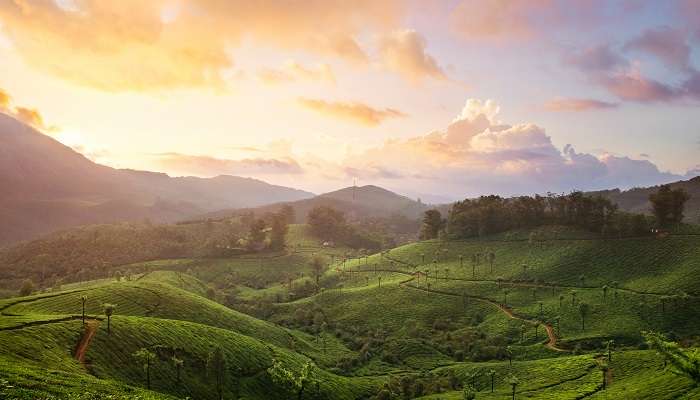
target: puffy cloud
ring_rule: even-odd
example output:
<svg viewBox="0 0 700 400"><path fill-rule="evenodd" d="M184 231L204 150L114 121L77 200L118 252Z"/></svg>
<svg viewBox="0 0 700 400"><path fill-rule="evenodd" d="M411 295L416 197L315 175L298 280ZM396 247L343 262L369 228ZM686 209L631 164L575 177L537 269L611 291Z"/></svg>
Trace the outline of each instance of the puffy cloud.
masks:
<svg viewBox="0 0 700 400"><path fill-rule="evenodd" d="M687 41L687 34L683 30L665 27L667 28L652 29L646 30L639 36L629 41L624 47L624 49L644 52L655 56L671 67L681 69L688 69L691 49Z"/></svg>
<svg viewBox="0 0 700 400"><path fill-rule="evenodd" d="M432 78L441 80L446 79L445 74L434 58L426 53L426 41L421 35L412 30L403 30L394 32L383 37L380 41L380 53L384 63L387 68L397 71L411 81L416 82L420 82L427 78Z"/></svg>
<svg viewBox="0 0 700 400"><path fill-rule="evenodd" d="M282 68L278 69L265 68L258 71L258 78L262 81L268 84L277 84L293 82L299 80L320 81L335 84L336 82L335 76L330 65L323 63L310 67L306 67L294 61L289 61L284 64Z"/></svg>
<svg viewBox="0 0 700 400"><path fill-rule="evenodd" d="M229 50L248 37L257 42L283 49L298 49L363 62L368 58L356 41L358 37L368 31L383 32L395 28L404 11L400 0L374 1L310 0L301 7L295 2L283 1L264 2L205 0L124 0L116 1L84 0L73 2L71 8L51 0L32 2L17 0L0 2L0 19L4 30L16 49L30 65L71 81L105 90L152 90L180 87L220 86L222 82L220 71L233 66Z"/></svg>
<svg viewBox="0 0 700 400"><path fill-rule="evenodd" d="M176 153L163 153L155 155L155 164L165 170L204 176L209 176L225 174L236 175L296 175L300 174L304 171L297 162L289 158L281 159L251 158L236 160L224 159L207 156L191 155Z"/></svg>
<svg viewBox="0 0 700 400"><path fill-rule="evenodd" d="M550 191L589 190L617 187L626 187L657 184L680 178L676 175L662 172L648 160L639 160L607 154L599 157L585 153L577 153L570 144L563 149L556 148L544 129L535 124L525 123L507 125L497 121L498 106L492 101L483 102L472 100L467 102L466 110L444 130L406 139L390 139L381 145L356 154L349 155L341 164L345 169L350 168L361 171L383 169L394 172L401 177L373 177L374 182L408 189L418 187L425 191L447 194L456 198L491 193L510 195Z"/></svg>
<svg viewBox="0 0 700 400"><path fill-rule="evenodd" d="M362 103L356 102L330 102L323 100L315 99L299 98L297 102L304 107L324 115L346 120L369 126L374 126L378 125L388 118L393 118L404 117L407 115L400 111L390 108L378 109Z"/></svg>
<svg viewBox="0 0 700 400"><path fill-rule="evenodd" d="M565 98L557 98L545 103L544 108L549 111L558 112L580 112L594 110L599 110L615 108L618 106L617 104L593 99Z"/></svg>

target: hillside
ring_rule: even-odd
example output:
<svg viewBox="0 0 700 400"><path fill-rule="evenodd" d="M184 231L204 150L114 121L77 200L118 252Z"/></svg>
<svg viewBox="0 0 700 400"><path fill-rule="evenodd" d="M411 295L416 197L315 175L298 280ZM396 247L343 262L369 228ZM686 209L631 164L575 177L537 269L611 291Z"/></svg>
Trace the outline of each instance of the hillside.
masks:
<svg viewBox="0 0 700 400"><path fill-rule="evenodd" d="M229 209L207 214L206 217L219 218L246 211L252 211L258 214L279 211L283 205L290 205L294 209L297 223L304 223L308 212L318 206L329 206L345 213L350 220L355 220L372 217L388 217L392 215L398 215L412 219L418 219L430 206L374 185L368 185L357 187L348 187L335 191L322 194L312 198L289 202L279 203L250 209L240 210Z"/></svg>
<svg viewBox="0 0 700 400"><path fill-rule="evenodd" d="M207 355L216 344L222 346L228 367L225 377L224 398L264 399L297 397L267 372L275 358L294 376L310 361L310 382L300 399L462 399L462 387L472 383L480 400L511 397L510 375L517 376L516 399L700 399L700 390L689 378L671 373L656 350L647 350L639 334L645 330L660 331L688 344L695 344L698 330L700 235L609 239L572 228L550 226L465 240L416 242L374 255L354 255L341 248L324 248L300 226L293 226L287 238L291 253L253 257L245 255L225 258L163 260L119 266L128 278L88 281L28 297L0 300L0 393L10 399L47 398L88 398L98 392L124 398L165 399L169 396L216 399L215 383L207 370ZM131 354L145 346L156 354L148 392L143 369ZM315 290L312 258L321 255L327 263L319 276L320 290ZM109 302L117 305L108 335L101 304ZM79 296L87 296L88 329L81 329ZM185 360L179 384L172 356ZM582 325L579 303L589 307ZM615 340L608 362L605 342ZM483 254L496 254L492 265ZM88 385L84 397L80 397L81 385Z"/></svg>
<svg viewBox="0 0 700 400"><path fill-rule="evenodd" d="M623 210L638 213L650 213L651 207L648 196L658 191L659 186L652 186L654 187L638 188L622 191L618 189L608 190L591 193L595 194L599 194L609 199L617 204ZM685 207L685 221L691 223L700 223L700 177L696 177L685 181L680 181L669 183L672 189L682 188L686 190L690 197Z"/></svg>
<svg viewBox="0 0 700 400"><path fill-rule="evenodd" d="M164 174L141 171L119 170L96 164L68 147L5 114L0 113L0 188L0 218L3 222L3 228L0 232L0 245L33 238L52 231L78 225L124 221L141 221L147 218L156 222L174 221L213 210L235 207L252 207L282 201L296 200L311 197L311 193L269 184L255 179L227 176L206 179L193 177L172 178Z"/></svg>

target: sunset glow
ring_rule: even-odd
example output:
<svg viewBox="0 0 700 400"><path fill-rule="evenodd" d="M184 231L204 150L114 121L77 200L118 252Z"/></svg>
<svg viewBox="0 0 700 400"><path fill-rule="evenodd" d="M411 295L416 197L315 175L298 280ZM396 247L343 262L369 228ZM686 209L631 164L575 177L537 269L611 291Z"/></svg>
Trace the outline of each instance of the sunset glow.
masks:
<svg viewBox="0 0 700 400"><path fill-rule="evenodd" d="M216 176L221 174L249 176L316 192L347 186L356 178L363 184L379 184L415 197L438 190L450 199L493 192L509 194L648 185L698 175L700 158L700 55L700 3L692 0L661 2L531 0L515 2L491 1L321 1L262 3L239 1L194 0L118 1L64 0L7 0L0 4L0 107L96 161L111 166L167 172L172 175Z"/></svg>

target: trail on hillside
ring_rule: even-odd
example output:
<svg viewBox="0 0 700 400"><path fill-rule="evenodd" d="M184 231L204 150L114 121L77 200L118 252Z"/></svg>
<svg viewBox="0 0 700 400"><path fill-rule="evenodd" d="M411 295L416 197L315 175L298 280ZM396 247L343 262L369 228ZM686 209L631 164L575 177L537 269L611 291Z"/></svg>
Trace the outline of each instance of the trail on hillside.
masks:
<svg viewBox="0 0 700 400"><path fill-rule="evenodd" d="M16 325L4 327L0 327L0 331L5 331L18 330L36 326L46 325L60 323L75 320L81 320L83 316L77 315L73 315L71 316L63 317L59 317L54 319L25 322L22 322ZM94 319L101 320L101 318L93 317Z"/></svg>
<svg viewBox="0 0 700 400"><path fill-rule="evenodd" d="M411 277L398 283L400 287L409 287L418 290L455 297L465 297L488 303L494 306L510 318L523 321L532 325L539 324L544 326L548 337L548 342L544 346L558 352L567 352L567 350L557 347L557 337L552 326L542 321L529 319L514 313L512 309L493 300L479 296L458 294L446 291L437 290L410 284L420 272L415 273L391 269L381 269L348 271L344 271L336 267L336 271L342 273L368 273L379 272L403 274Z"/></svg>
<svg viewBox="0 0 700 400"><path fill-rule="evenodd" d="M85 367L85 355L90 344L96 332L99 325L100 321L96 320L88 320L85 325L85 329L77 346L75 352L75 358Z"/></svg>

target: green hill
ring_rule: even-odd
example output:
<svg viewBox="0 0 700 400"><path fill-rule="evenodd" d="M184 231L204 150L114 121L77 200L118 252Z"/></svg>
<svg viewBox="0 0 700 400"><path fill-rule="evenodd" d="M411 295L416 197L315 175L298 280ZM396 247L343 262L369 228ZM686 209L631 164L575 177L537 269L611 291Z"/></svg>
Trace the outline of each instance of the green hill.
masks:
<svg viewBox="0 0 700 400"><path fill-rule="evenodd" d="M398 398L462 399L462 386L474 382L480 400L503 398L511 395L510 373L519 379L515 398L550 399L608 398L613 399L700 399L700 392L690 379L670 373L655 350L646 350L639 332L657 330L689 345L695 344L698 330L700 235L677 235L655 238L602 239L593 234L569 228L547 227L468 240L416 242L374 255L353 255L345 248L325 248L301 226L292 226L288 238L290 252L253 257L162 260L119 266L125 277L64 285L63 289L27 297L0 300L0 396L12 399L52 398L216 398L216 387L207 368L207 357L215 346L221 346L228 364L223 398L262 399L296 397L283 382L273 380L268 370L276 359L295 377L311 362L309 384L302 395L304 400ZM144 371L132 353L147 347L157 356L151 372L151 391L147 391ZM604 360L605 342L615 340L604 391L599 366ZM311 259L321 255L326 262L317 292ZM108 335L102 304L117 304ZM82 295L87 296L88 329L84 331L80 319ZM180 384L171 357L183 360ZM578 307L582 302L589 305L583 321ZM492 395L489 371L494 370L494 390ZM488 253L496 255L492 266L488 261Z"/></svg>

